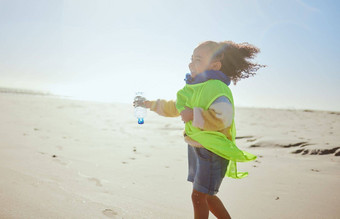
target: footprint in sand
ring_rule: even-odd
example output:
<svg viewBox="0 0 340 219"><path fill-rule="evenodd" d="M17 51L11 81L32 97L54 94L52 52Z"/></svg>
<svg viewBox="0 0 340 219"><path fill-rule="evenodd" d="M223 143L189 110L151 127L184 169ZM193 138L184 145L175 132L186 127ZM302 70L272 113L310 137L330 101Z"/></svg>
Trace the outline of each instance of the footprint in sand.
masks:
<svg viewBox="0 0 340 219"><path fill-rule="evenodd" d="M111 218L115 218L116 215L117 217L118 213L110 209L106 209L101 212L106 216Z"/></svg>
<svg viewBox="0 0 340 219"><path fill-rule="evenodd" d="M99 179L92 177L93 178L88 178L89 181L94 181L96 184L96 186L102 187L102 185Z"/></svg>
<svg viewBox="0 0 340 219"><path fill-rule="evenodd" d="M100 180L94 177L88 176L79 172L78 171L78 175L82 177L89 179L88 180L96 183L96 186L102 187L103 186Z"/></svg>

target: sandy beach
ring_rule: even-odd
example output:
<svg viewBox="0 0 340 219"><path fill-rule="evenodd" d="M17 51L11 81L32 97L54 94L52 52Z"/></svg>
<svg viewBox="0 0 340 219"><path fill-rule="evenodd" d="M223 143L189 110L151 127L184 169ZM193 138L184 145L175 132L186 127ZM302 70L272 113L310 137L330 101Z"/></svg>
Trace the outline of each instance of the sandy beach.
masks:
<svg viewBox="0 0 340 219"><path fill-rule="evenodd" d="M184 125L180 118L167 118L161 117L149 111L144 125L138 125L134 117L132 104L121 104L78 101L49 96L0 93L0 143L0 218L125 218L145 218L150 219L193 218L191 199L192 184L186 181L187 173L187 146L183 140L182 135ZM225 178L218 194L233 218L340 218L340 135L340 113L308 110L289 110L246 108L236 108L237 143L240 148L259 156L255 162L241 163L238 167L240 171L249 171L249 176L240 180Z"/></svg>

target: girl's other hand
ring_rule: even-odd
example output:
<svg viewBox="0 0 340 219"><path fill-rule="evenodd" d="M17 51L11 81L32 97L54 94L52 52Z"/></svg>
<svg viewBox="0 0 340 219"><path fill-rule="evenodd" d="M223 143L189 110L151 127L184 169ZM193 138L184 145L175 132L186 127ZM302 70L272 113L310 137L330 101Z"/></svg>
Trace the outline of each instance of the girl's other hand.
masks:
<svg viewBox="0 0 340 219"><path fill-rule="evenodd" d="M182 118L182 122L183 120L185 123L189 121L192 121L193 119L193 110L190 108L186 107L180 114Z"/></svg>

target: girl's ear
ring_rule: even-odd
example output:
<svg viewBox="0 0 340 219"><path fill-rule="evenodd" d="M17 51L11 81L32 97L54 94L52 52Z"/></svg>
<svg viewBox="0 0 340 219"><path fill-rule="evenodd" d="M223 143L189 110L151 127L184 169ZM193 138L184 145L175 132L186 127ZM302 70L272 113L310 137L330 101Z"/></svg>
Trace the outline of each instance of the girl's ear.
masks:
<svg viewBox="0 0 340 219"><path fill-rule="evenodd" d="M222 65L220 61L217 61L211 64L211 69L217 71L219 71L221 69Z"/></svg>

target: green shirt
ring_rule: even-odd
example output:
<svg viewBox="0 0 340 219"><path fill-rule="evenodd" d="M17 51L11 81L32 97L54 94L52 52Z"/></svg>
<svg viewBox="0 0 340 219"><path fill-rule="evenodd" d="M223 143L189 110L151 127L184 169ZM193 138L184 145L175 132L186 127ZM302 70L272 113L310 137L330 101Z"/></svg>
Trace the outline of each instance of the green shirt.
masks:
<svg viewBox="0 0 340 219"><path fill-rule="evenodd" d="M234 117L230 129L230 136L232 136L232 140L229 140L223 133L216 131L207 131L193 126L191 120L185 124L185 131L187 136L200 143L202 146L216 154L230 161L227 169L226 176L233 178L243 178L249 174L246 172L237 172L237 167L236 162L248 162L256 159L256 156L247 152L241 150L235 145L236 130L234 121ZM219 97L224 96L228 98L234 109L234 103L231 91L227 85L221 81L217 80L209 80L205 82L197 84L188 84L182 89L178 91L177 96L176 107L180 113L186 107L192 108L197 107L208 110L211 104Z"/></svg>

